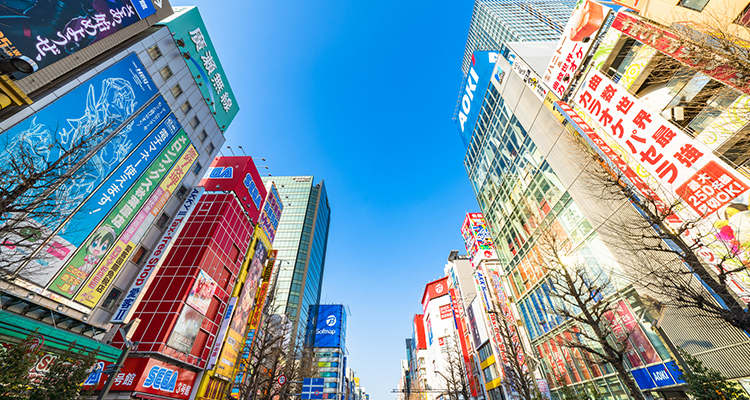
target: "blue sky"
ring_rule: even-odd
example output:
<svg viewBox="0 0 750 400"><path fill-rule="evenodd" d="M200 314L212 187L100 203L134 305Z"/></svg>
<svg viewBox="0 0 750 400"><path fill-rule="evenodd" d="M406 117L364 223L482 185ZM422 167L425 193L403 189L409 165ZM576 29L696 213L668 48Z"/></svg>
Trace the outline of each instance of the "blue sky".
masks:
<svg viewBox="0 0 750 400"><path fill-rule="evenodd" d="M461 82L460 67L473 5L473 1L308 1L280 2L188 0L174 5L198 5L241 110L225 135L229 147L242 146L249 156L263 157L271 175L312 175L325 181L332 210L331 223L321 302L347 304L350 308L347 338L349 362L373 400L394 399L399 376L399 360L405 358L404 339L411 336L413 314L421 312L420 302L425 283L441 277L448 253L455 249L465 253L459 229L465 213L479 210L462 165L464 150L452 118Z"/></svg>

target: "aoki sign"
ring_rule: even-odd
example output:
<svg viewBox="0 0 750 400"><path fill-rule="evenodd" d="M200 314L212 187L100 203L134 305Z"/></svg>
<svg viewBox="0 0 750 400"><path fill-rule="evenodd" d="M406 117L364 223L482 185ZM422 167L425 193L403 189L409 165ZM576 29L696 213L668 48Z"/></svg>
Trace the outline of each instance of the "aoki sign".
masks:
<svg viewBox="0 0 750 400"><path fill-rule="evenodd" d="M478 51L473 54L468 76L461 94L459 108L456 121L460 136L466 148L468 148L477 118L489 84L496 61L498 56L497 52Z"/></svg>

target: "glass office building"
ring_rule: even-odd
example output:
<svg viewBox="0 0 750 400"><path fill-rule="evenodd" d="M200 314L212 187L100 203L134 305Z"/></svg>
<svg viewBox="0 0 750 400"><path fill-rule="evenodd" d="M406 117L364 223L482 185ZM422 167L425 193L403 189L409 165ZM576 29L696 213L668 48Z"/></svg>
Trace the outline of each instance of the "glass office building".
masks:
<svg viewBox="0 0 750 400"><path fill-rule="evenodd" d="M330 220L330 209L324 181L314 184L314 176L274 176L264 178L265 182L274 182L284 206L274 243L274 249L278 251L277 260L279 271L272 308L274 313L285 313L294 323L294 339L303 338L305 334L305 328L310 324L315 325L315 315L310 315L311 305L319 304L324 268Z"/></svg>
<svg viewBox="0 0 750 400"><path fill-rule="evenodd" d="M464 75L468 73L472 55L475 51L486 50L500 50L503 43L507 42L530 41L554 41L559 39L567 22L571 16L576 0L475 0L474 8L463 59L462 68Z"/></svg>

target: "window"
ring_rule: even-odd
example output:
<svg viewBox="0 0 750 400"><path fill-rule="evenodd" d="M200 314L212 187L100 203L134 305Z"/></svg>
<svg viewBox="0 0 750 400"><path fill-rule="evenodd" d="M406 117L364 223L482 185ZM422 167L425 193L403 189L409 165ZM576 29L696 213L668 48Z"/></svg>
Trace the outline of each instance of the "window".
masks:
<svg viewBox="0 0 750 400"><path fill-rule="evenodd" d="M485 377L485 382L489 382L499 377L499 376L496 365L494 363L483 369L484 379Z"/></svg>
<svg viewBox="0 0 750 400"><path fill-rule="evenodd" d="M239 248L234 244L233 244L231 249L230 251L229 258L233 261L231 262L235 263L237 262L239 258L240 252Z"/></svg>
<svg viewBox="0 0 750 400"><path fill-rule="evenodd" d="M186 114L192 109L191 103L190 105L189 101L185 101L181 106L181 109L185 115Z"/></svg>
<svg viewBox="0 0 750 400"><path fill-rule="evenodd" d="M168 214L164 212L160 215L155 224L158 229L163 230L167 225L171 218Z"/></svg>
<svg viewBox="0 0 750 400"><path fill-rule="evenodd" d="M146 261L148 254L148 250L144 246L140 246L136 251L131 259L133 263L134 263L139 266L141 266Z"/></svg>
<svg viewBox="0 0 750 400"><path fill-rule="evenodd" d="M203 142L208 138L208 135L205 130L202 130L202 131L199 136L200 141Z"/></svg>
<svg viewBox="0 0 750 400"><path fill-rule="evenodd" d="M208 147L207 146L207 151L210 155L211 154L215 151L215 145L214 147L213 143L210 143Z"/></svg>
<svg viewBox="0 0 750 400"><path fill-rule="evenodd" d="M153 45L147 49L147 52L150 57L153 61L155 61L162 57L162 54L158 46L159 45Z"/></svg>
<svg viewBox="0 0 750 400"><path fill-rule="evenodd" d="M488 342L483 346L479 348L479 350L480 362L484 362L486 360L491 356L492 356L492 352L491 347Z"/></svg>
<svg viewBox="0 0 750 400"><path fill-rule="evenodd" d="M103 301L101 307L107 310L112 310L123 291L115 287L113 287Z"/></svg>
<svg viewBox="0 0 750 400"><path fill-rule="evenodd" d="M707 4L708 4L709 0L680 0L678 4L680 6L697 11L701 12Z"/></svg>
<svg viewBox="0 0 750 400"><path fill-rule="evenodd" d="M200 123L199 117L195 116L189 122L192 128L195 129L197 128Z"/></svg>
<svg viewBox="0 0 750 400"><path fill-rule="evenodd" d="M202 165L198 162L197 161L193 168L193 172L196 176L200 176L199 174L202 169Z"/></svg>
<svg viewBox="0 0 750 400"><path fill-rule="evenodd" d="M175 99L179 97L183 92L180 85L178 84L175 85L175 86L170 89L170 90L173 95Z"/></svg>
<svg viewBox="0 0 750 400"><path fill-rule="evenodd" d="M181 200L185 198L188 192L188 188L184 185L181 185L179 189L178 189L176 193L176 197Z"/></svg>
<svg viewBox="0 0 750 400"><path fill-rule="evenodd" d="M174 75L171 69L167 64L166 66L159 70L159 72L162 77L165 81Z"/></svg>

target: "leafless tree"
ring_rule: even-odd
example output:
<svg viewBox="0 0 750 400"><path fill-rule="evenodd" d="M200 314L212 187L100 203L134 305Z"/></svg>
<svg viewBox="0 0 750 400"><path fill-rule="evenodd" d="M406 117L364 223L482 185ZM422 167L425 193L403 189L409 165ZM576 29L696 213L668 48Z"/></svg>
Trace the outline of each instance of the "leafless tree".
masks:
<svg viewBox="0 0 750 400"><path fill-rule="evenodd" d="M440 371L440 374L444 380L446 389L446 393L449 399L454 400L468 400L472 397L469 385L467 372L465 366L464 357L460 345L457 333L454 331L453 337L445 337L445 345L444 356L446 368L444 371Z"/></svg>
<svg viewBox="0 0 750 400"><path fill-rule="evenodd" d="M530 400L538 397L538 390L536 386L533 374L524 359L525 355L520 340L519 333L516 326L503 315L499 313L495 313L505 352L506 359L502 361L508 385L525 400ZM516 340L512 339L515 335Z"/></svg>
<svg viewBox="0 0 750 400"><path fill-rule="evenodd" d="M643 394L628 371L626 362L628 352L633 350L629 340L630 333L618 323L615 311L619 300L614 285L606 272L602 269L594 271L570 255L570 246L566 237L553 229L546 229L541 235L538 244L552 289L548 292L553 302L553 313L570 323L571 329L575 334L568 339L558 340L558 345L574 351L578 350L593 356L602 362L610 364L628 389L631 396L637 400L644 400Z"/></svg>
<svg viewBox="0 0 750 400"><path fill-rule="evenodd" d="M0 154L0 241L2 256L0 260L0 274L7 278L16 276L18 269L32 259L46 257L42 252L36 254L42 244L51 238L54 232L46 227L60 225L68 215L61 215L61 208L75 208L77 201L67 196L66 185L74 179L87 179L88 174L97 167L91 159L105 144L118 133L109 124L88 133L64 140L57 134L33 135L22 135L5 142L5 147Z"/></svg>

